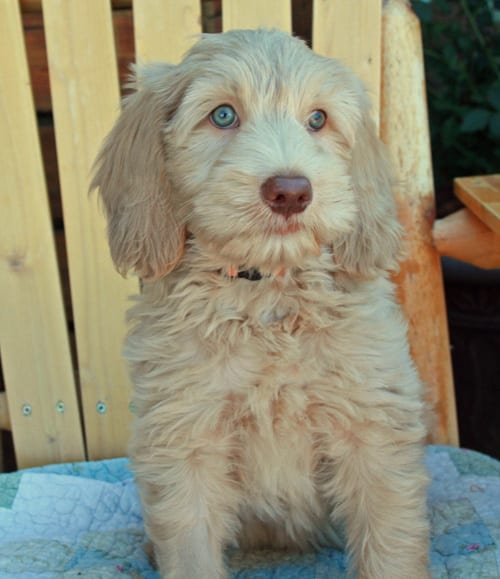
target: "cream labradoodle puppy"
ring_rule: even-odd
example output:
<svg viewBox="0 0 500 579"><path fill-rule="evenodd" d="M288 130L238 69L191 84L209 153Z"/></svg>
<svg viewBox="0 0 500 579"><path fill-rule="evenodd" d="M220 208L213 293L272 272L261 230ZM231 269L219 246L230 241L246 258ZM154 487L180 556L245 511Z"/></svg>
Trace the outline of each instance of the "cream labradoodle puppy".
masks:
<svg viewBox="0 0 500 579"><path fill-rule="evenodd" d="M421 386L408 352L403 322L387 272L396 267L400 239L385 152L370 121L368 98L360 82L340 63L315 54L300 41L278 31L236 31L202 37L179 65L157 64L139 70L138 91L129 97L99 156L93 186L99 188L107 216L112 256L122 274L133 269L143 280L143 290L129 316L133 324L125 346L134 385L135 416L130 454L142 497L146 524L162 576L171 579L213 579L226 577L224 547L302 549L335 543L340 525L353 572L365 579L427 578L428 537L422 443L425 435Z"/></svg>

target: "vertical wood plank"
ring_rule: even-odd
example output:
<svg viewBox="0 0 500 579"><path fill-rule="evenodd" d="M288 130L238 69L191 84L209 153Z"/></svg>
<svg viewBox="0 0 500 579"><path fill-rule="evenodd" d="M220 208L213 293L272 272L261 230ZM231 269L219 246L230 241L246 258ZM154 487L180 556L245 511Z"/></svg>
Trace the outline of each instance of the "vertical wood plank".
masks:
<svg viewBox="0 0 500 579"><path fill-rule="evenodd" d="M0 271L0 339L3 367L7 390L7 399L18 467L22 468L45 463L84 459L84 449L71 359L44 176L18 2L0 2L0 173L2 180L0 191L1 218L0 237L1 266Z"/></svg>
<svg viewBox="0 0 500 579"><path fill-rule="evenodd" d="M325 56L339 59L351 68L363 81L367 87L372 101L372 116L378 125L380 102L381 62L382 12L382 0L313 0L313 27L312 46L315 51Z"/></svg>
<svg viewBox="0 0 500 579"><path fill-rule="evenodd" d="M143 0L134 4L133 16L136 53L138 62L164 61L174 63L180 61L184 53L188 50L195 40L194 36L201 33L201 7L200 0L178 0L174 1L156 0Z"/></svg>
<svg viewBox="0 0 500 579"><path fill-rule="evenodd" d="M223 0L222 6L223 22L223 30L238 29L252 29L261 27L268 28L277 28L289 32L291 31L292 23L291 0L274 0L272 3L268 0L255 0L251 2L244 0Z"/></svg>
<svg viewBox="0 0 500 579"><path fill-rule="evenodd" d="M409 322L409 340L413 356L422 379L429 389L429 395L437 410L437 420L432 434L433 442L458 445L458 434L443 285L439 255L432 242L432 225L434 218L434 193L420 29L418 20L404 0L389 0L384 9L384 36L381 129L382 139L386 142L401 184L395 191L401 221L404 227L407 258L397 279L400 299Z"/></svg>
<svg viewBox="0 0 500 579"><path fill-rule="evenodd" d="M120 100L110 4L101 0L78 2L71 0L43 0L43 10L47 44L66 237L68 249L71 288L76 333L79 370L89 458L94 459L119 455L125 453L128 437L130 387L125 364L121 357L123 339L126 331L125 314L128 295L137 292L137 280L122 280L117 274L110 259L105 232L105 221L99 209L95 193L89 200L88 189L92 165L102 141L119 113Z"/></svg>

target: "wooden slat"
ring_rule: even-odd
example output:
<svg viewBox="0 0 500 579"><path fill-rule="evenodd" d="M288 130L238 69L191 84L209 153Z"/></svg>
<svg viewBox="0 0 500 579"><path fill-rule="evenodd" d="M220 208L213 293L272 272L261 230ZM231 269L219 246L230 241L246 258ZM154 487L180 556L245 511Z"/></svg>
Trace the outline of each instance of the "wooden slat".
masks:
<svg viewBox="0 0 500 579"><path fill-rule="evenodd" d="M365 83L371 96L373 117L378 125L380 101L381 63L382 11L382 0L313 0L313 27L312 44L315 51L326 56L339 59L351 68Z"/></svg>
<svg viewBox="0 0 500 579"><path fill-rule="evenodd" d="M49 81L44 27L43 26L43 15L39 12L24 12L23 17L24 31L34 95L37 111L44 112L51 111L51 99ZM114 10L113 15L113 20L115 36L115 41L119 64L121 83L126 82L130 74L130 64L134 59L134 49L132 15L132 10Z"/></svg>
<svg viewBox="0 0 500 579"><path fill-rule="evenodd" d="M275 0L271 2L268 0L255 0L251 2L244 0L223 0L222 8L223 20L223 30L238 29L252 29L261 27L268 28L277 28L285 31L290 32L292 23L291 0Z"/></svg>
<svg viewBox="0 0 500 579"><path fill-rule="evenodd" d="M135 3L133 10L136 53L138 62L164 61L171 62L178 62L186 51L195 42L193 36L201 33L201 9L200 0L179 0L168 2L164 0L145 0Z"/></svg>
<svg viewBox="0 0 500 579"><path fill-rule="evenodd" d="M42 0L20 0L21 8L23 12L34 12L42 10ZM113 8L130 8L132 4L132 0L111 0Z"/></svg>
<svg viewBox="0 0 500 579"><path fill-rule="evenodd" d="M458 198L482 221L493 231L500 235L500 174L494 175L457 178L454 182L454 191Z"/></svg>
<svg viewBox="0 0 500 579"><path fill-rule="evenodd" d="M138 292L136 280L121 280L111 262L105 234L105 221L99 210L95 194L89 200L88 189L92 165L103 139L119 113L119 92L110 5L100 0L77 2L70 0L43 0L43 8L47 44L65 227L67 241L79 368L88 452L91 459L120 455L125 452L128 435L130 389L125 365L121 358L122 343L125 332L124 314L128 295Z"/></svg>
<svg viewBox="0 0 500 579"><path fill-rule="evenodd" d="M409 322L409 337L412 353L422 379L428 385L431 398L436 407L437 420L432 433L433 442L458 444L458 435L445 303L439 255L432 243L432 225L434 214L434 196L420 29L418 20L404 0L388 0L384 10L384 38L382 96L381 133L397 170L400 184L395 192L405 233L407 259L402 264L398 278L400 299Z"/></svg>
<svg viewBox="0 0 500 579"><path fill-rule="evenodd" d="M25 467L44 463L84 459L84 451L71 358L65 320L43 170L19 11L17 2L0 2L0 174L3 182L0 191L1 219L0 236L0 253L2 260L0 271L0 339L3 367L8 395L8 405L18 466Z"/></svg>

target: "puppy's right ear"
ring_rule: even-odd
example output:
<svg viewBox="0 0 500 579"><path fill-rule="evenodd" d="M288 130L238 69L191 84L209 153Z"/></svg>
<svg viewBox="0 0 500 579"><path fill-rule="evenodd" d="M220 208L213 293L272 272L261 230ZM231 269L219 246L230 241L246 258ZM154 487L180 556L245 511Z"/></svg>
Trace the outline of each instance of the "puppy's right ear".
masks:
<svg viewBox="0 0 500 579"><path fill-rule="evenodd" d="M145 71L137 92L124 99L122 112L104 144L96 160L91 189L97 188L102 199L108 223L108 235L111 255L119 272L124 275L131 269L144 279L159 278L173 269L183 254L185 231L179 218L168 173L164 142L164 130L167 120L173 113L181 97L181 84L175 71L177 67L166 65L154 65Z"/></svg>

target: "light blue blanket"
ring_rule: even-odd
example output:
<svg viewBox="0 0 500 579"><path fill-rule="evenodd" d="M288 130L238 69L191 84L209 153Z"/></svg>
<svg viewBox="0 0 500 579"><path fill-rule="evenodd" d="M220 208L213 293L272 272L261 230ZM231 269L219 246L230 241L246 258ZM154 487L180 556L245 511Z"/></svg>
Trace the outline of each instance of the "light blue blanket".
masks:
<svg viewBox="0 0 500 579"><path fill-rule="evenodd" d="M144 533L141 512L135 485L126 458L98 462L57 465L0 475L0 578L22 578L83 577L93 579L123 577L154 579L158 577L143 551ZM428 501L432 525L431 562L433 578L500 579L500 462L474 452L443 447L428 447L426 458L432 478ZM232 579L332 579L345 577L345 559L342 553L328 548L319 552L302 555L261 552L253 554L228 553L228 564L232 571Z"/></svg>

